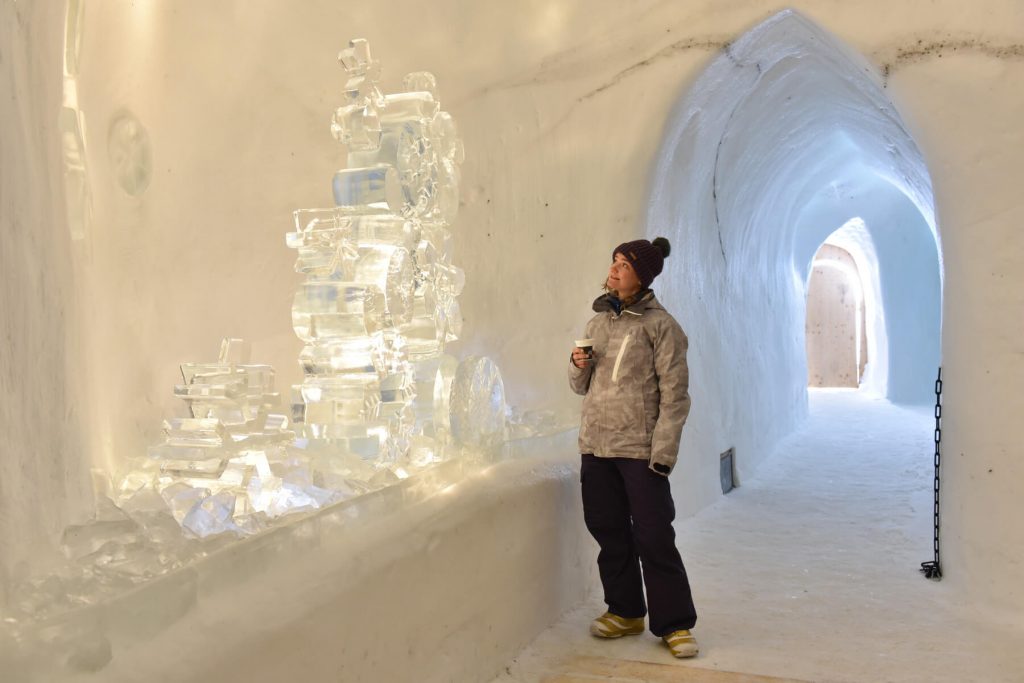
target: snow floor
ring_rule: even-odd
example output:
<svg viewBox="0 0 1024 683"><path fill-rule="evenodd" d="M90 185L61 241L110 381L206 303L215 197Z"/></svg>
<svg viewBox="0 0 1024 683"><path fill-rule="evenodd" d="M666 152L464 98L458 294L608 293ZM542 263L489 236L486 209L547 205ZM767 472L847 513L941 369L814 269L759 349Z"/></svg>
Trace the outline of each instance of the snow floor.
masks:
<svg viewBox="0 0 1024 683"><path fill-rule="evenodd" d="M702 653L694 660L676 661L652 634L606 642L588 635L588 622L605 609L599 585L593 586L592 597L535 639L494 681L670 680L642 674L623 676L622 663L632 663L637 670L655 670L645 663L819 681L1024 681L1024 633L995 625L961 602L949 581L927 581L919 571L920 562L932 559L933 408L904 408L848 390L811 390L809 420L781 443L751 479L694 517L676 522L678 544L686 564L700 617L695 631ZM678 669L679 680L692 680ZM618 662L603 669L600 662Z"/></svg>

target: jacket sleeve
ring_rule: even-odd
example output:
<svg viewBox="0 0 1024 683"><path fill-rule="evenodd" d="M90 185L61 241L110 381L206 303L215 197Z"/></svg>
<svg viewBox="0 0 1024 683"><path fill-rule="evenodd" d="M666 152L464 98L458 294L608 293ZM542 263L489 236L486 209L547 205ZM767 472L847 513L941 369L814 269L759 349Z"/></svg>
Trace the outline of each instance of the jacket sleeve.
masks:
<svg viewBox="0 0 1024 683"><path fill-rule="evenodd" d="M660 394L659 414L652 437L650 468L660 474L667 476L675 466L677 460L682 430L688 416L691 402L688 390L688 368L686 360L688 340L680 325L670 316L657 327L654 340L654 360Z"/></svg>
<svg viewBox="0 0 1024 683"><path fill-rule="evenodd" d="M583 368L579 368L575 366L570 355L568 366L568 376L570 388L577 394L584 395L588 392L595 362L591 361L588 365ZM592 334L593 319L586 325L585 337L590 338Z"/></svg>

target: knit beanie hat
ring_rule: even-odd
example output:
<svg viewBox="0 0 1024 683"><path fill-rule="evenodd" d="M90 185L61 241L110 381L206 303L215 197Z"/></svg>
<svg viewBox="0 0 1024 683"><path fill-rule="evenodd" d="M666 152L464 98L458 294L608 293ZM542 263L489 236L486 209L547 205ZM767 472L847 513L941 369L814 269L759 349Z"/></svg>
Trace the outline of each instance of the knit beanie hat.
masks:
<svg viewBox="0 0 1024 683"><path fill-rule="evenodd" d="M628 242L621 244L613 250L613 259L616 254L621 254L629 261L640 280L642 289L649 288L655 277L662 272L664 260L670 253L670 243L665 237L658 237L652 242L644 239Z"/></svg>

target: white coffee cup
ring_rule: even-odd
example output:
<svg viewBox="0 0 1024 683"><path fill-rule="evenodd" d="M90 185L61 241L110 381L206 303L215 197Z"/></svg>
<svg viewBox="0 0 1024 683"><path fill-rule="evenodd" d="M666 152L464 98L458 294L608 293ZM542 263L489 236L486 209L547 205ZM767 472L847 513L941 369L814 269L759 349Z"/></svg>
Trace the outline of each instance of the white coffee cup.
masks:
<svg viewBox="0 0 1024 683"><path fill-rule="evenodd" d="M593 350L594 340L590 338L586 338L582 339L575 339L575 345L584 351L587 355L587 359L593 359Z"/></svg>

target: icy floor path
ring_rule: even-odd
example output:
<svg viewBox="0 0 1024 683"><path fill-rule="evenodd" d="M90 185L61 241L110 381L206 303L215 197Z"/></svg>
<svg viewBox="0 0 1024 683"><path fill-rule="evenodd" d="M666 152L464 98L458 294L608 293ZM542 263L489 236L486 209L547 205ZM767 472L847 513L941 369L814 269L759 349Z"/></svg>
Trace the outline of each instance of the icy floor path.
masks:
<svg viewBox="0 0 1024 683"><path fill-rule="evenodd" d="M743 485L693 518L677 522L677 540L690 576L700 617L695 633L703 650L696 660L676 662L652 634L605 642L587 635L588 621L604 609L599 586L594 588L593 598L539 636L495 681L662 680L663 665L701 669L690 674L676 668L672 680L752 680L737 676L706 678L715 670L816 681L1024 681L1023 635L987 623L956 602L950 583L925 580L917 568L932 557L933 418L931 408L906 409L850 391L820 390L811 392L809 419Z"/></svg>

